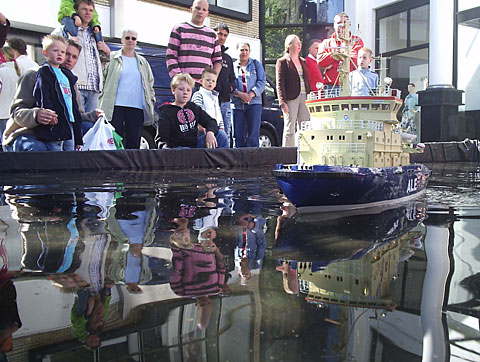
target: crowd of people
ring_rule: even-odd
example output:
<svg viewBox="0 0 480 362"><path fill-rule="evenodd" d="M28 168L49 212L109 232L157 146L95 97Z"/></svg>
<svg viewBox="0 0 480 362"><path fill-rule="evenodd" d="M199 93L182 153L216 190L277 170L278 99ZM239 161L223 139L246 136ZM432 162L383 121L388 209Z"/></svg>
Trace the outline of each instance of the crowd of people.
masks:
<svg viewBox="0 0 480 362"><path fill-rule="evenodd" d="M194 0L190 9L192 20L175 25L171 32L168 45L166 59L174 101L155 109L154 77L148 61L135 51L138 35L134 29L124 29L121 38L122 49L112 52L102 38L101 28L93 0L62 0L58 14L60 26L44 38L42 45L46 62L41 67L28 58L24 40L10 37L4 47L10 25L8 19L0 12L0 127L3 150L7 152L83 150L83 137L102 114L123 138L124 148L139 149L143 126L157 124L156 145L160 148L218 148L230 147L232 139L235 147L259 147L263 94L266 83L265 71L260 61L250 57L250 44L243 42L237 44L238 56L235 63L226 52L225 42L230 32L227 24L219 23L212 29L203 24L209 13L208 0ZM306 59L301 57L302 42L296 34L288 35L285 40L285 53L276 63L277 92L280 106L284 116L284 128L282 146L295 146L296 140L295 134L301 122L310 118L305 102L309 92L338 87L338 73L339 59L333 54L343 43L347 14L341 13L334 17L334 33L327 39L310 41ZM351 75L352 95L369 95L378 85L378 75L369 69L373 53L364 44L360 37L351 35Z"/></svg>

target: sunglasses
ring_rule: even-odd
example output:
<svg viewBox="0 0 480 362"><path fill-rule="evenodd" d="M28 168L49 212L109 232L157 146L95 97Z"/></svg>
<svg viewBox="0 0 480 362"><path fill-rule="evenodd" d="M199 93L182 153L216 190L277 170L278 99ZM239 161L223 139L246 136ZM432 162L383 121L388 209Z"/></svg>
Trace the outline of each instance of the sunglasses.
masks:
<svg viewBox="0 0 480 362"><path fill-rule="evenodd" d="M130 40L130 39L134 41L135 41L138 39L135 37L126 36L125 38L126 40Z"/></svg>

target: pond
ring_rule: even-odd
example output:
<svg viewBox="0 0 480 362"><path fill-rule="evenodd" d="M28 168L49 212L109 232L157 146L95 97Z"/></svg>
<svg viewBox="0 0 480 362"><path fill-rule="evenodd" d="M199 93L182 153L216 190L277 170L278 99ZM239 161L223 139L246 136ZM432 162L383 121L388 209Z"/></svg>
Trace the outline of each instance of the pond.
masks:
<svg viewBox="0 0 480 362"><path fill-rule="evenodd" d="M8 348L8 334L13 332L13 350L7 354L9 361L157 361L173 362L335 361L478 361L480 357L480 192L480 167L476 164L435 164L426 194L413 202L372 210L309 214L298 212L280 192L269 169L70 173L4 174L1 179L0 226L0 316L2 349Z"/></svg>

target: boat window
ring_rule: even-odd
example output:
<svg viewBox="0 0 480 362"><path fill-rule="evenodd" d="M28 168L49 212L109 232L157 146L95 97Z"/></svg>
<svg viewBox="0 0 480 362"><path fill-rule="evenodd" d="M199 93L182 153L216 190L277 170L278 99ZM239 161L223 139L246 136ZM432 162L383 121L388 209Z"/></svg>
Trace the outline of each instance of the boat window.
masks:
<svg viewBox="0 0 480 362"><path fill-rule="evenodd" d="M369 110L369 104L362 104L361 106L361 110Z"/></svg>
<svg viewBox="0 0 480 362"><path fill-rule="evenodd" d="M340 106L338 105L332 105L332 111L339 111L340 110Z"/></svg>
<svg viewBox="0 0 480 362"><path fill-rule="evenodd" d="M317 106L315 107L316 111L317 112L322 112L322 107L321 106Z"/></svg>
<svg viewBox="0 0 480 362"><path fill-rule="evenodd" d="M315 112L315 108L313 107L308 108L310 109L310 112Z"/></svg>
<svg viewBox="0 0 480 362"><path fill-rule="evenodd" d="M359 104L352 104L351 107L352 110L359 110Z"/></svg>
<svg viewBox="0 0 480 362"><path fill-rule="evenodd" d="M362 140L362 135L358 135L358 140Z"/></svg>
<svg viewBox="0 0 480 362"><path fill-rule="evenodd" d="M349 105L347 104L342 104L342 110L349 110Z"/></svg>
<svg viewBox="0 0 480 362"><path fill-rule="evenodd" d="M326 112L330 112L330 106L329 105L325 105L324 107L324 111Z"/></svg>
<svg viewBox="0 0 480 362"><path fill-rule="evenodd" d="M388 104L382 104L382 110L390 110L390 104L386 103Z"/></svg>
<svg viewBox="0 0 480 362"><path fill-rule="evenodd" d="M372 110L379 110L380 108L380 104L372 104L371 107Z"/></svg>

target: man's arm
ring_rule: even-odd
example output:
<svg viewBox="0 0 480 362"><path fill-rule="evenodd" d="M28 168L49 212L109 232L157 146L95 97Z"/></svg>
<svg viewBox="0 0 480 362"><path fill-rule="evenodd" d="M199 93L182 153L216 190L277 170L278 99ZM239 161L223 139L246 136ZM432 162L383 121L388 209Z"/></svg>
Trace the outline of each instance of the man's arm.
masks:
<svg viewBox="0 0 480 362"><path fill-rule="evenodd" d="M33 92L36 76L36 70L28 70L19 79L16 93L10 109L10 116L20 127L33 128L37 126L37 115L42 108L35 107L35 101L33 96Z"/></svg>
<svg viewBox="0 0 480 362"><path fill-rule="evenodd" d="M230 87L230 92L232 92L235 90L236 86L235 81L235 77L233 63L232 59L229 55L227 58L227 60L229 71L229 76L228 74Z"/></svg>
<svg viewBox="0 0 480 362"><path fill-rule="evenodd" d="M325 39L321 44L319 47L319 51L317 55L317 64L322 67L322 68L327 69L331 67L336 63L338 62L332 56L332 50L327 48L331 46L330 42L329 44L329 39Z"/></svg>
<svg viewBox="0 0 480 362"><path fill-rule="evenodd" d="M180 48L181 42L181 35L178 30L178 26L175 26L172 30L170 37L166 54L166 63L170 77L172 78L177 74L181 72L178 61L178 53Z"/></svg>
<svg viewBox="0 0 480 362"><path fill-rule="evenodd" d="M3 46L5 43L10 27L10 23L8 19L0 12L0 47L4 47Z"/></svg>
<svg viewBox="0 0 480 362"><path fill-rule="evenodd" d="M213 69L219 74L222 68L222 57L221 48L219 44L217 39L215 42L214 52L213 50L211 61L212 60Z"/></svg>

